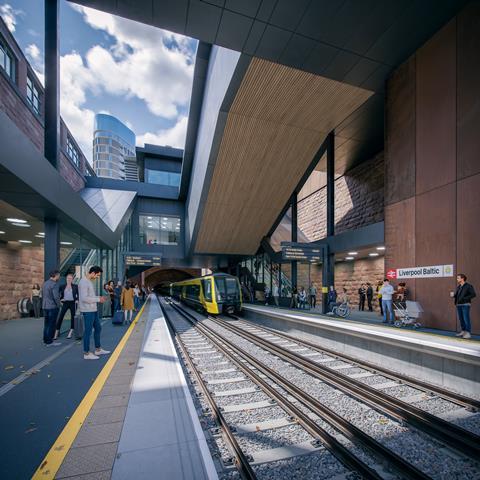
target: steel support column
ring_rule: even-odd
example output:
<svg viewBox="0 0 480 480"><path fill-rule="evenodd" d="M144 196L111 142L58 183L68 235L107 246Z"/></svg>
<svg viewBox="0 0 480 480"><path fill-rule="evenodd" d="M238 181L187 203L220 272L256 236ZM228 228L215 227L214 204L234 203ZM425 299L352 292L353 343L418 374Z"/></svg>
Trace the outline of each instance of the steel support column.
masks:
<svg viewBox="0 0 480 480"><path fill-rule="evenodd" d="M47 160L57 169L58 163L60 140L59 85L59 0L45 0L45 79L44 102L44 154Z"/></svg>
<svg viewBox="0 0 480 480"><path fill-rule="evenodd" d="M335 233L335 154L334 133L332 130L327 138L326 155L327 153L327 207L327 237L332 237ZM328 306L327 302L328 294L324 291L334 284L334 272L335 256L331 253L329 247L323 248L322 275L322 310L325 314L328 310Z"/></svg>
<svg viewBox="0 0 480 480"><path fill-rule="evenodd" d="M44 244L44 278L49 279L49 272L50 272L59 268L60 258L60 227L59 223L56 219L48 218L44 218L44 231L45 235Z"/></svg>
<svg viewBox="0 0 480 480"><path fill-rule="evenodd" d="M291 202L291 218L292 216L291 225L291 242L298 242L297 228L298 230L298 221L297 198L297 194L296 192L292 195ZM297 261L291 261L291 273L292 289L297 287Z"/></svg>

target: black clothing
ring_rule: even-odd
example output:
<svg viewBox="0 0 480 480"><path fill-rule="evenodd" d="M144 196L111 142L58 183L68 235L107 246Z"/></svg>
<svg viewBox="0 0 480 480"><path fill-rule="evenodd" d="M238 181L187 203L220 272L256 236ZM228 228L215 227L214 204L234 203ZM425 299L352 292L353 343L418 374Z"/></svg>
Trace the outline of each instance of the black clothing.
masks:
<svg viewBox="0 0 480 480"><path fill-rule="evenodd" d="M73 301L78 301L79 299L79 295L78 286L77 284L73 284L71 285L72 289ZM64 298L64 294L66 286L66 284L65 284L61 286L60 285L59 292L60 296L60 300L63 300Z"/></svg>
<svg viewBox="0 0 480 480"><path fill-rule="evenodd" d="M42 300L40 296L32 296L32 301L35 319L40 317L41 311Z"/></svg>
<svg viewBox="0 0 480 480"><path fill-rule="evenodd" d="M474 297L476 297L476 293L472 285L466 282L462 285L458 285L456 291L454 295L454 299L455 305L469 304Z"/></svg>
<svg viewBox="0 0 480 480"><path fill-rule="evenodd" d="M65 314L69 309L70 311L71 319L71 323L70 327L73 331L74 327L74 322L76 301L63 301L63 303L56 324L56 330L60 331L61 327Z"/></svg>
<svg viewBox="0 0 480 480"><path fill-rule="evenodd" d="M366 291L366 289L362 287L361 286L358 290L359 298L359 309L360 311L364 311L365 309Z"/></svg>
<svg viewBox="0 0 480 480"><path fill-rule="evenodd" d="M372 300L373 298L373 288L370 286L368 286L366 292L367 301L368 305L368 309L371 313L373 310Z"/></svg>

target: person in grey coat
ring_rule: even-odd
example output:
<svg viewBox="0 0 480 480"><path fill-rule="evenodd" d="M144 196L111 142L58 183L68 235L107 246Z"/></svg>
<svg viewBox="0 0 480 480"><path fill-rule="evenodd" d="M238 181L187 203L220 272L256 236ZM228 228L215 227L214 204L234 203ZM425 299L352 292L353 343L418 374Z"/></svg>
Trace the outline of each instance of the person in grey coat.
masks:
<svg viewBox="0 0 480 480"><path fill-rule="evenodd" d="M43 341L46 346L58 346L62 344L53 340L55 332L56 322L61 304L60 299L60 295L57 283L60 277L60 273L57 269L49 273L49 279L45 281L42 287L42 306L44 313L44 320Z"/></svg>

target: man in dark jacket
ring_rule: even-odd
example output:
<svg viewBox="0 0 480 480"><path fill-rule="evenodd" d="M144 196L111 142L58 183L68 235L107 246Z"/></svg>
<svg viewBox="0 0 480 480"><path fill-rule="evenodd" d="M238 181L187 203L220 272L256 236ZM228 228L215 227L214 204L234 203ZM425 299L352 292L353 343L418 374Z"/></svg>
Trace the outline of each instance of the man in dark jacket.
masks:
<svg viewBox="0 0 480 480"><path fill-rule="evenodd" d="M45 281L42 287L42 306L44 313L44 320L43 341L46 346L58 346L62 343L53 341L55 331L56 321L58 315L60 304L60 297L57 283L60 276L59 270L55 270L49 273L49 279Z"/></svg>
<svg viewBox="0 0 480 480"><path fill-rule="evenodd" d="M476 295L475 291L472 285L466 282L467 278L465 274L457 274L457 281L458 285L455 292L452 292L454 299L461 327L461 331L456 336L467 339L471 338L471 328L470 313L471 301Z"/></svg>
<svg viewBox="0 0 480 480"><path fill-rule="evenodd" d="M366 295L367 299L368 308L369 312L373 312L373 307L372 303L373 297L373 289L371 284L369 283L367 283Z"/></svg>
<svg viewBox="0 0 480 480"><path fill-rule="evenodd" d="M366 292L366 288L365 284L362 284L358 290L359 298L359 311L364 311L365 307Z"/></svg>

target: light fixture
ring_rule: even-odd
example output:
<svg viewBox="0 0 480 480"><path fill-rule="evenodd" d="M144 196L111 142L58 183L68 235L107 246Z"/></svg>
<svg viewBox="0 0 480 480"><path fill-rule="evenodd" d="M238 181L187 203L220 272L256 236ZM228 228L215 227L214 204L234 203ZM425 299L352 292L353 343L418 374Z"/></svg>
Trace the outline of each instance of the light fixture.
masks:
<svg viewBox="0 0 480 480"><path fill-rule="evenodd" d="M6 219L8 222L15 223L27 223L27 221L22 219L12 218L8 218Z"/></svg>
<svg viewBox="0 0 480 480"><path fill-rule="evenodd" d="M60 244L63 245L72 245L72 242L65 241L61 241Z"/></svg>
<svg viewBox="0 0 480 480"><path fill-rule="evenodd" d="M379 256L379 253L369 253L369 256L374 257Z"/></svg>
<svg viewBox="0 0 480 480"><path fill-rule="evenodd" d="M19 227L21 227L28 228L32 226L26 223L10 223L13 225Z"/></svg>
<svg viewBox="0 0 480 480"><path fill-rule="evenodd" d="M385 247L384 246L380 246L375 248L380 251L384 251L385 249Z"/></svg>
<svg viewBox="0 0 480 480"><path fill-rule="evenodd" d="M0 231L0 234L5 234L5 232L4 231Z"/></svg>
<svg viewBox="0 0 480 480"><path fill-rule="evenodd" d="M45 233L43 232L38 232L38 235L45 236Z"/></svg>
<svg viewBox="0 0 480 480"><path fill-rule="evenodd" d="M35 237L43 239L45 238L44 235L36 234Z"/></svg>
<svg viewBox="0 0 480 480"><path fill-rule="evenodd" d="M349 256L356 255L359 253L355 251L351 251L353 252L348 252L348 254Z"/></svg>
<svg viewBox="0 0 480 480"><path fill-rule="evenodd" d="M33 242L29 240L19 240L19 243L29 244Z"/></svg>
<svg viewBox="0 0 480 480"><path fill-rule="evenodd" d="M152 220L152 217L150 216L147 217L148 220Z"/></svg>
<svg viewBox="0 0 480 480"><path fill-rule="evenodd" d="M355 258L351 256L347 256L346 258L345 256L345 260L352 260Z"/></svg>

